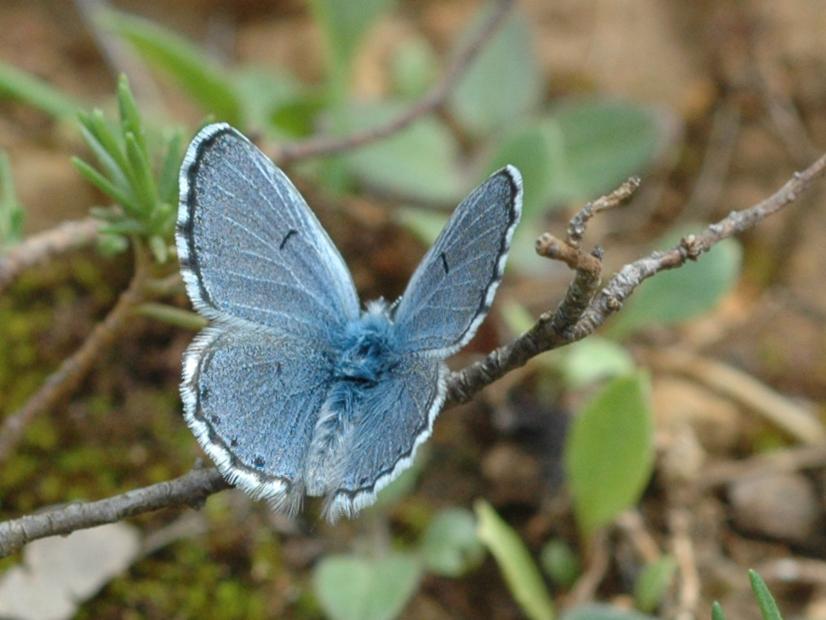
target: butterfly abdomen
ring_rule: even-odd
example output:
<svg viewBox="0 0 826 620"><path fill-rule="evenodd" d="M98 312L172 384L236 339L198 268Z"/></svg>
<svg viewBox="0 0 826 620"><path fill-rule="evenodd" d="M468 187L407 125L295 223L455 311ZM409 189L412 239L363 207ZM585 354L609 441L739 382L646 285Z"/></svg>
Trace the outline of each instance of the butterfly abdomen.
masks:
<svg viewBox="0 0 826 620"><path fill-rule="evenodd" d="M305 481L307 493L314 496L323 495L336 488L340 483L350 450L354 425L354 411L359 411L359 403L367 392L379 385L387 372L392 370L397 363L398 356L394 349L392 324L384 311L368 311L359 319L349 324L337 342L338 353L333 362L333 382L318 417L308 452L305 468Z"/></svg>

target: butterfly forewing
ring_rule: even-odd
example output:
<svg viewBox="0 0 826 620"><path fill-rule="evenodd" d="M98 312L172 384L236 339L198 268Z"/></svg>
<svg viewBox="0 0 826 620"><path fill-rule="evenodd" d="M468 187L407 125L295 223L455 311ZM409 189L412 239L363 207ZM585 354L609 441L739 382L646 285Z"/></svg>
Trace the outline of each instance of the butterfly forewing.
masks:
<svg viewBox="0 0 826 620"><path fill-rule="evenodd" d="M436 241L415 272L396 309L394 317L401 350L408 352L419 352L446 358L469 341L486 315L502 276L513 232L520 218L522 195L521 177L515 168L508 166L494 174L472 192L457 208Z"/></svg>
<svg viewBox="0 0 826 620"><path fill-rule="evenodd" d="M209 318L234 317L301 336L324 339L330 330L358 317L359 305L351 277L340 255L302 197L286 176L244 136L226 124L213 124L202 129L190 145L180 174L180 203L176 239L180 262L189 295L196 307Z"/></svg>

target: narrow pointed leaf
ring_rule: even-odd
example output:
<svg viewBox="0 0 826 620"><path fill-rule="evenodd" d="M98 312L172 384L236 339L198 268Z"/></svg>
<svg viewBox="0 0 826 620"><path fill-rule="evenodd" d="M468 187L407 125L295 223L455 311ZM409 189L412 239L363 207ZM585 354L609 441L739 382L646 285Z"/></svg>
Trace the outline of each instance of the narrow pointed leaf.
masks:
<svg viewBox="0 0 826 620"><path fill-rule="evenodd" d="M4 63L0 63L0 97L11 98L35 107L56 118L60 119L73 118L82 107L80 102L51 86L45 81L31 74Z"/></svg>
<svg viewBox="0 0 826 620"><path fill-rule="evenodd" d="M171 75L181 87L208 112L214 113L218 119L237 124L241 122L241 106L227 73L218 63L211 59L208 53L177 34L148 20L108 9L97 13L96 17L102 26L114 32L131 43L140 55L155 66Z"/></svg>
<svg viewBox="0 0 826 620"><path fill-rule="evenodd" d="M722 607L719 602L715 601L712 606L712 610L711 614L712 620L727 620L725 615Z"/></svg>
<svg viewBox="0 0 826 620"><path fill-rule="evenodd" d="M72 157L71 162L80 173L85 178L102 192L110 197L130 213L137 213L138 208L129 195L115 185L108 179L86 162L77 157Z"/></svg>
<svg viewBox="0 0 826 620"><path fill-rule="evenodd" d="M139 148L146 153L146 147L143 124L136 103L129 87L128 81L125 75L121 75L118 82L117 95L121 125L123 135L130 133L134 136Z"/></svg>
<svg viewBox="0 0 826 620"><path fill-rule="evenodd" d="M120 163L91 132L85 125L82 125L80 130L85 142L95 158L98 164L110 181L123 192L129 192L131 188L131 181L128 177L129 171L129 167L124 156L123 168ZM119 152L118 156L123 156Z"/></svg>
<svg viewBox="0 0 826 620"><path fill-rule="evenodd" d="M135 190L139 197L139 201L147 213L151 213L154 206L157 201L157 197L154 180L146 152L139 147L136 137L131 133L126 133L125 138L127 155L135 181Z"/></svg>
<svg viewBox="0 0 826 620"><path fill-rule="evenodd" d="M177 128L167 142L164 158L161 165L158 186L158 192L160 200L167 202L177 202L178 194L178 174L181 164L182 157L181 150L182 131Z"/></svg>
<svg viewBox="0 0 826 620"><path fill-rule="evenodd" d="M514 598L530 620L553 620L554 616L553 604L537 567L519 536L496 512L492 506L483 500L478 500L475 507L478 523L478 536L495 558L502 574Z"/></svg>
<svg viewBox="0 0 826 620"><path fill-rule="evenodd" d="M750 579L752 589L755 595L763 620L782 620L781 614L774 598L761 576L755 570L749 570L748 574Z"/></svg>

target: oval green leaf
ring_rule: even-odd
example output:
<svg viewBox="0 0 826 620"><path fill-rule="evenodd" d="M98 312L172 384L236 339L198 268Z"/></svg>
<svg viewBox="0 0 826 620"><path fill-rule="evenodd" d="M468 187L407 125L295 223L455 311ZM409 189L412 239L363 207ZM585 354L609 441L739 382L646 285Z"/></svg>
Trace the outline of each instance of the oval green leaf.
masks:
<svg viewBox="0 0 826 620"><path fill-rule="evenodd" d="M315 569L313 577L314 590L326 615L333 620L389 620L397 616L415 591L420 577L420 565L414 557L408 554L394 553L383 558L372 559L354 555L333 555L323 558Z"/></svg>
<svg viewBox="0 0 826 620"><path fill-rule="evenodd" d="M630 376L616 378L599 391L593 399L585 405L574 421L565 446L565 461L578 524L585 535L590 535L637 501L651 474L653 463L653 429L648 380L644 374L638 373Z"/></svg>
<svg viewBox="0 0 826 620"><path fill-rule="evenodd" d="M456 141L444 125L434 118L424 118L392 136L366 147L354 150L343 156L343 160L353 175L368 185L391 194L436 204L453 203L460 197L464 188L456 164L458 152ZM355 131L371 127L393 118L405 108L404 103L385 103L379 104L354 106L342 112L342 121L348 131Z"/></svg>
<svg viewBox="0 0 826 620"><path fill-rule="evenodd" d="M473 513L460 507L439 512L429 524L421 542L421 552L428 570L437 574L449 577L458 577L477 567L484 560L485 551L476 531L477 526Z"/></svg>
<svg viewBox="0 0 826 620"><path fill-rule="evenodd" d="M663 141L661 123L651 110L626 102L595 99L570 101L559 106L542 124L542 134L548 142L548 148L552 158L551 177L552 201L592 199L614 187L632 175L641 173L657 152Z"/></svg>
<svg viewBox="0 0 826 620"><path fill-rule="evenodd" d="M542 76L532 45L532 33L524 16L515 10L484 48L462 78L449 101L450 110L467 130L476 135L484 135L506 125L537 106L542 98ZM483 15L474 21L459 40L458 50L475 34L487 15Z"/></svg>

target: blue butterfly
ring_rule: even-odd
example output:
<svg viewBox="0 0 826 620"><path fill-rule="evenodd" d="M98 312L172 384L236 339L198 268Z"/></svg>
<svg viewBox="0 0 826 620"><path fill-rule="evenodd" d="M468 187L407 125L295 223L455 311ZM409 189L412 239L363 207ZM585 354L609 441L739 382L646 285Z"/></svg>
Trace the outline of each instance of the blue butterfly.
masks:
<svg viewBox="0 0 826 620"><path fill-rule="evenodd" d="M238 131L223 123L205 126L189 145L180 173L180 200L176 231L177 251L187 292L195 308L213 323L197 336L184 355L181 391L187 424L226 479L254 497L267 499L275 509L294 516L306 496L326 496L324 511L330 520L353 515L374 502L378 492L411 465L417 449L428 437L445 398L447 370L443 360L468 343L487 314L504 271L512 236L521 214L522 190L520 173L511 165L496 172L463 200L415 272L402 297L392 306L378 299L362 310L350 273L335 246L288 177Z"/></svg>

